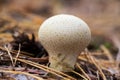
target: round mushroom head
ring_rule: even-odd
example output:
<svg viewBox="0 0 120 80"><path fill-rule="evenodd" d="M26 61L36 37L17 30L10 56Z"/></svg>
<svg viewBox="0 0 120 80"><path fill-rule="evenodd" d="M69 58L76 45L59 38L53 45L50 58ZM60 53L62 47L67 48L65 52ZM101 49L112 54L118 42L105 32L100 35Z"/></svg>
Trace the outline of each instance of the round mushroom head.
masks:
<svg viewBox="0 0 120 80"><path fill-rule="evenodd" d="M64 55L62 57L63 59L63 57L67 59L67 57L69 57L68 60L71 60L72 60L74 64L75 62L77 57L80 52L86 48L86 47L89 43L91 39L91 33L89 28L87 24L81 19L72 15L63 14L59 14L61 15L58 15L51 17L44 21L39 30L39 31L38 35L41 43L48 52L50 57L55 56L59 58L60 55ZM71 55L71 57L68 56ZM66 63L67 61L67 60L65 61Z"/></svg>

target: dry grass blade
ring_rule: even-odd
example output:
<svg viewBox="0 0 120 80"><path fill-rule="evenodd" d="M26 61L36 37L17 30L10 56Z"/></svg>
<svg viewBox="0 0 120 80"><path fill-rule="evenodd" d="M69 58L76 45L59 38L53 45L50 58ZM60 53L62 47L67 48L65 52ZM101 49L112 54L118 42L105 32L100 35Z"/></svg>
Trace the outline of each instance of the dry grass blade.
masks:
<svg viewBox="0 0 120 80"><path fill-rule="evenodd" d="M36 76L35 75L24 72L16 71L12 71L0 70L0 72L8 73L17 74L23 74L34 78L38 80L45 80L43 78Z"/></svg>
<svg viewBox="0 0 120 80"><path fill-rule="evenodd" d="M14 66L15 66L20 53L21 44L19 44L19 49L15 59Z"/></svg>
<svg viewBox="0 0 120 80"><path fill-rule="evenodd" d="M12 63L12 66L14 66L14 63L13 58L7 46L5 44L5 48L9 56Z"/></svg>
<svg viewBox="0 0 120 80"><path fill-rule="evenodd" d="M79 65L77 62L76 66L80 69L80 72L81 70L84 75L84 77L85 75L87 79L90 80L92 80L90 78L85 72Z"/></svg>
<svg viewBox="0 0 120 80"><path fill-rule="evenodd" d="M101 69L99 64L97 63L96 62L95 58L92 57L89 53L90 52L87 52L88 56L93 63L97 68L101 75L103 79L103 80L107 80L106 77L103 72L102 69Z"/></svg>
<svg viewBox="0 0 120 80"><path fill-rule="evenodd" d="M73 70L72 71L73 73L80 76L81 77L85 80L89 80L87 78L77 72ZM90 80L91 80L91 79L90 78Z"/></svg>
<svg viewBox="0 0 120 80"><path fill-rule="evenodd" d="M51 73L60 77L66 80L77 80L74 78L66 74L64 74L65 73L59 72L59 71L55 71L54 69L49 68L47 66L44 66L44 65L40 65L41 64L35 63L36 62L28 61L28 60L18 59L20 61L33 66L48 72ZM66 76L66 77L63 76ZM67 77L67 78L66 77Z"/></svg>

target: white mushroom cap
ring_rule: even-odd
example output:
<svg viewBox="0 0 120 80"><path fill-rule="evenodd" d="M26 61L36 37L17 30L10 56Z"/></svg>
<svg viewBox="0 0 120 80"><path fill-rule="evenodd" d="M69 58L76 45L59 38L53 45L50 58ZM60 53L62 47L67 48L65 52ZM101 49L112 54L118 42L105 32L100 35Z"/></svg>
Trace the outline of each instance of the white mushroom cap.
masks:
<svg viewBox="0 0 120 80"><path fill-rule="evenodd" d="M84 50L89 43L91 39L91 34L90 30L88 26L84 21L79 18L72 15L63 14L59 14L61 15L58 15L51 17L44 21L39 30L39 31L38 35L41 43L48 52L49 54L49 60L51 64L50 67L60 71L67 72L74 68L75 63L78 56L81 51Z"/></svg>

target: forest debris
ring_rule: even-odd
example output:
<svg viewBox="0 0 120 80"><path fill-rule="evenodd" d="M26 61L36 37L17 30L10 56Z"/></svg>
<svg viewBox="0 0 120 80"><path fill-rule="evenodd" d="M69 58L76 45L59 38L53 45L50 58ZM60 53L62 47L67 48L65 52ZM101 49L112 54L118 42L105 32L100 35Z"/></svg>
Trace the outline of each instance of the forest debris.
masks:
<svg viewBox="0 0 120 80"><path fill-rule="evenodd" d="M33 66L41 69L51 73L60 77L64 79L68 79L77 80L75 79L70 76L58 71L56 71L53 69L49 68L46 66L41 65L31 61L20 59L17 60L20 61ZM69 78L66 78L67 76ZM64 77L65 75L66 77Z"/></svg>
<svg viewBox="0 0 120 80"><path fill-rule="evenodd" d="M42 46L41 44L35 41L35 37L34 34L31 34L32 38L30 39L28 35L25 33L14 32L16 33L14 34L13 35L14 41L10 42L11 46L12 44L13 50L18 50L19 44L21 44L21 51L23 51L29 53L31 53L29 54L35 56L33 57L38 57L47 56L48 55L46 51Z"/></svg>
<svg viewBox="0 0 120 80"><path fill-rule="evenodd" d="M13 65L15 68L16 63L20 53L21 44L19 44L19 47L18 52L15 58L14 65Z"/></svg>
<svg viewBox="0 0 120 80"><path fill-rule="evenodd" d="M73 70L71 71L76 74L77 75L78 75L84 79L84 80L88 80L86 77L77 72ZM89 80L90 80L90 79L89 78Z"/></svg>
<svg viewBox="0 0 120 80"><path fill-rule="evenodd" d="M89 76L88 77L88 73L87 75L84 70L80 67L78 63L76 65L79 69L86 77L88 80L91 80Z"/></svg>
<svg viewBox="0 0 120 80"><path fill-rule="evenodd" d="M8 48L5 44L5 48L9 56L12 63L12 67L14 64L14 63L12 55L11 55L9 47Z"/></svg>
<svg viewBox="0 0 120 80"><path fill-rule="evenodd" d="M110 61L114 62L114 60L111 54L107 48L105 46L101 45L100 47L103 51L103 55L104 53L108 58Z"/></svg>
<svg viewBox="0 0 120 80"><path fill-rule="evenodd" d="M118 48L118 52L116 58L117 64L119 67L120 61L120 42L118 38L114 35L113 34L111 39L113 40L114 45Z"/></svg>
<svg viewBox="0 0 120 80"><path fill-rule="evenodd" d="M94 57L90 56L89 52L87 51L88 58L91 60L96 67L100 73L103 79L103 80L107 80L106 76L105 75L102 70L101 66L97 63L96 62Z"/></svg>
<svg viewBox="0 0 120 80"><path fill-rule="evenodd" d="M0 72L8 73L17 74L23 74L34 78L38 80L45 80L43 78L36 76L32 74L27 73L27 72L15 71L9 71L11 70L8 71L4 70L0 70Z"/></svg>

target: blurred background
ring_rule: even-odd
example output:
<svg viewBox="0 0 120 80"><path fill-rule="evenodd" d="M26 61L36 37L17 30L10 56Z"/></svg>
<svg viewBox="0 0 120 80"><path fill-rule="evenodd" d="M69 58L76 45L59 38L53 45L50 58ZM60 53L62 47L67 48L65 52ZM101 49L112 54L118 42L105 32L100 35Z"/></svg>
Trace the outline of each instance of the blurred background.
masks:
<svg viewBox="0 0 120 80"><path fill-rule="evenodd" d="M37 32L40 25L45 19L51 16L58 14L71 14L79 17L83 19L90 27L93 35L103 35L108 36L115 35L118 39L120 36L120 0L0 0L0 31L3 32L12 32L13 28L17 30L24 30L28 32L32 32L36 34L37 36ZM5 28L10 29L6 31ZM2 29L1 27L6 27ZM120 39L119 40L120 42Z"/></svg>

